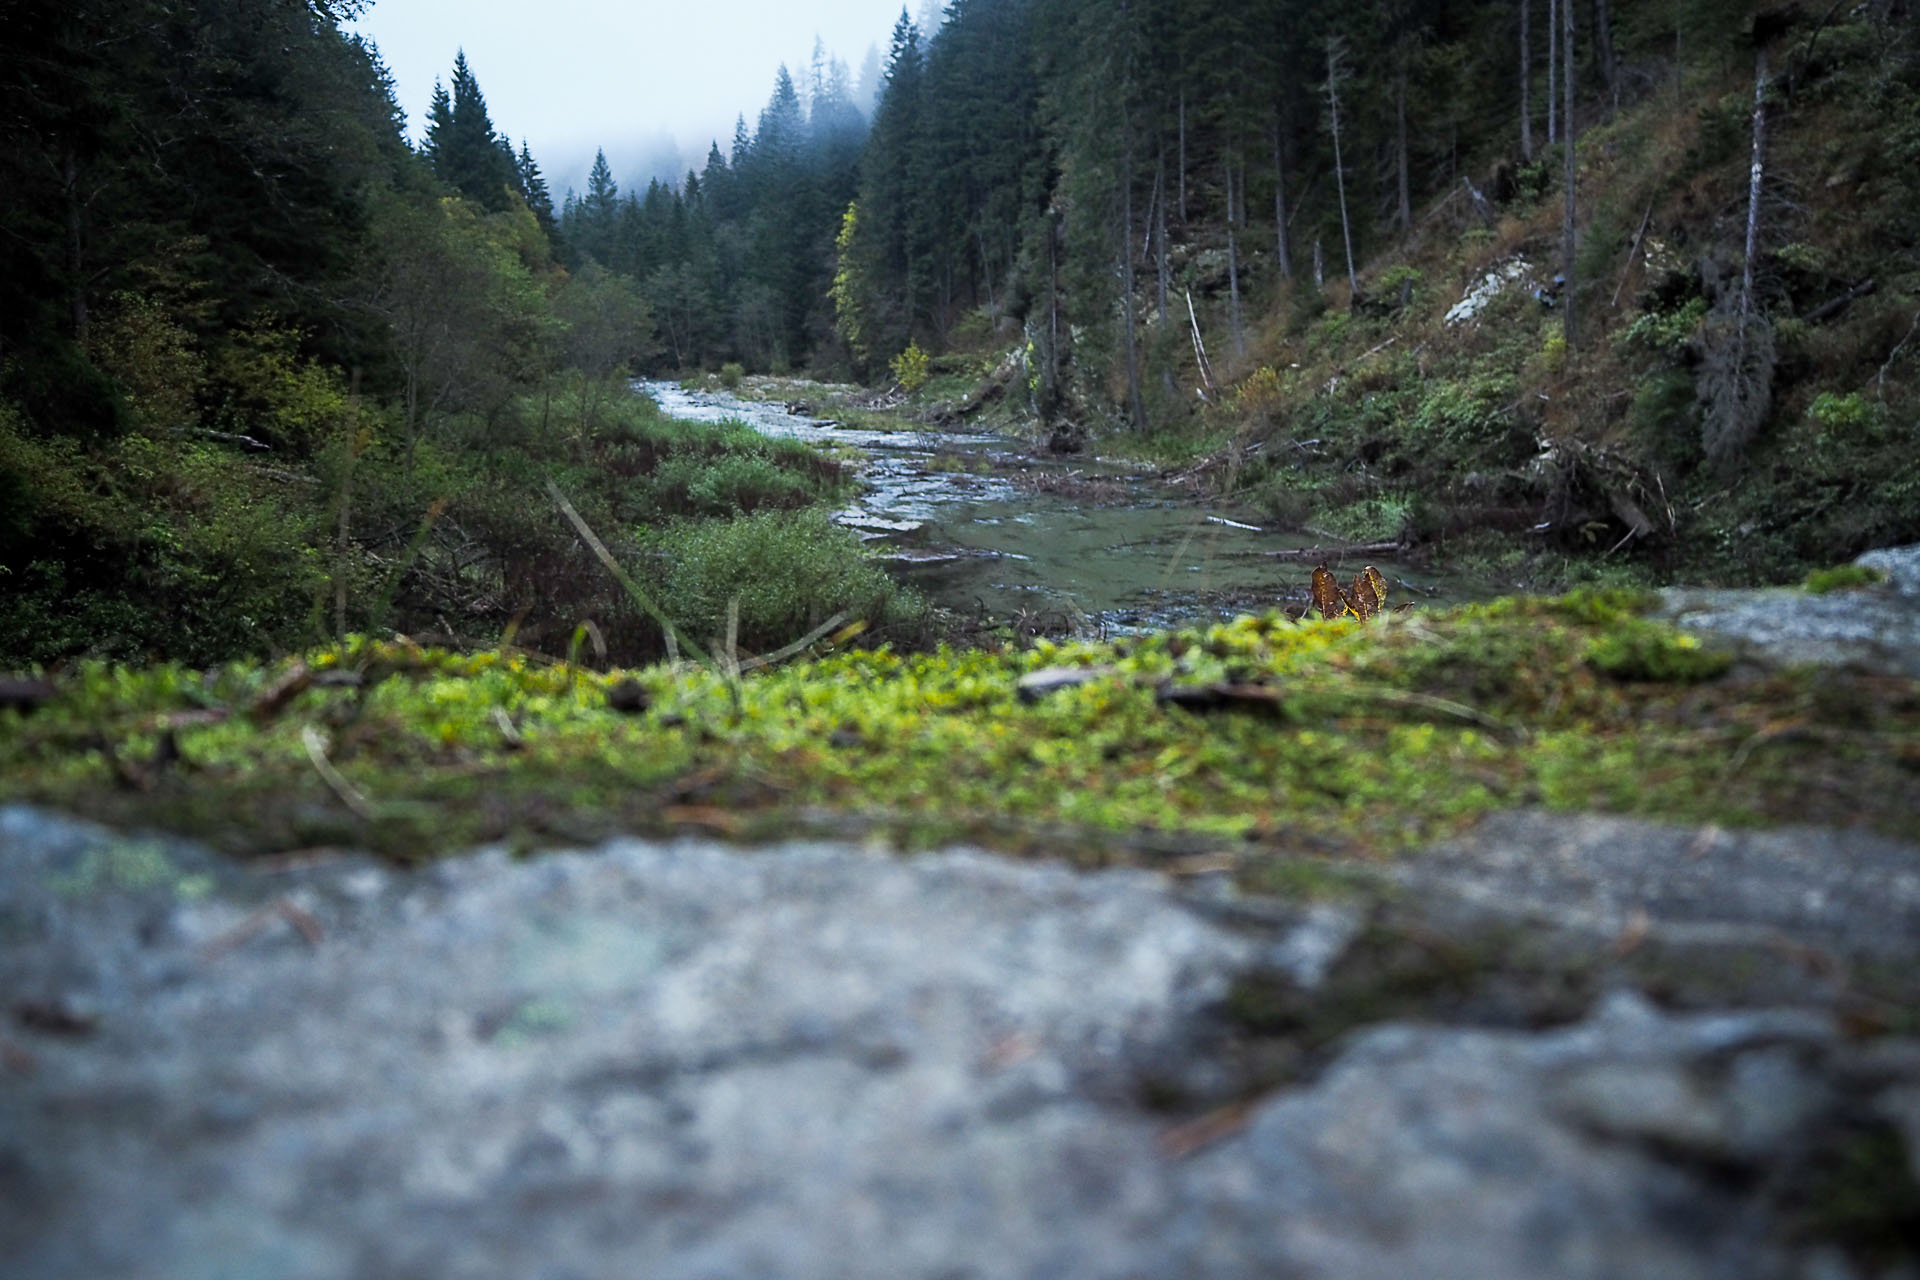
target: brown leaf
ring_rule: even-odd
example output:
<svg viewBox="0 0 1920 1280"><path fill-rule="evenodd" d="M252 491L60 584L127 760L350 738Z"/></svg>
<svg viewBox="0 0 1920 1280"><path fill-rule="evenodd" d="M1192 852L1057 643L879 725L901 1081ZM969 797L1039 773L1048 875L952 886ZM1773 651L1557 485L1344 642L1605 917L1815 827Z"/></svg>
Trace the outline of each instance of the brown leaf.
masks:
<svg viewBox="0 0 1920 1280"><path fill-rule="evenodd" d="M1361 622L1366 622L1378 611L1379 598L1367 576L1363 573L1356 575L1348 597L1350 606Z"/></svg>
<svg viewBox="0 0 1920 1280"><path fill-rule="evenodd" d="M1320 609L1324 619L1332 619L1343 615L1347 610L1347 602L1338 582L1325 564L1317 566L1312 572L1311 592L1313 604Z"/></svg>
<svg viewBox="0 0 1920 1280"><path fill-rule="evenodd" d="M1384 607L1387 599L1387 582L1377 569L1371 565L1366 565L1363 571L1365 576L1373 590L1377 607Z"/></svg>

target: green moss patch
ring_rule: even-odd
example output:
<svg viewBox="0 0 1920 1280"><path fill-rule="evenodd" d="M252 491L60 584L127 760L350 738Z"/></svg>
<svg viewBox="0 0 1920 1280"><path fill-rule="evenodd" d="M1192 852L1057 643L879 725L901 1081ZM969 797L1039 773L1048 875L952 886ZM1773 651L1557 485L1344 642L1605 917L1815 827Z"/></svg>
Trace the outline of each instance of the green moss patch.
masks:
<svg viewBox="0 0 1920 1280"><path fill-rule="evenodd" d="M502 839L521 847L693 828L751 839L804 831L881 833L910 846L960 838L1102 864L1225 852L1246 882L1262 884L1298 853L1375 858L1443 835L1491 810L1529 804L1747 824L1781 820L1858 823L1913 837L1920 804L1920 691L1912 681L1832 673L1709 674L1692 639L1636 616L1634 598L1617 593L1552 600L1505 600L1444 614L1392 613L1364 627L1350 621L1295 623L1278 614L1115 642L899 654L886 650L831 653L732 679L685 663L598 673L509 652L465 655L360 639L283 664L221 668L78 666L63 674L58 698L29 717L0 712L0 796L196 834L249 853L354 845L409 859ZM1015 689L1021 675L1059 666L1104 668L1094 679L1027 701ZM1594 655L1636 654L1630 680L1606 661Z"/></svg>
<svg viewBox="0 0 1920 1280"><path fill-rule="evenodd" d="M1804 581L1803 589L1811 594L1821 595L1880 584L1886 580L1886 575L1880 571L1863 565L1848 564L1810 572Z"/></svg>

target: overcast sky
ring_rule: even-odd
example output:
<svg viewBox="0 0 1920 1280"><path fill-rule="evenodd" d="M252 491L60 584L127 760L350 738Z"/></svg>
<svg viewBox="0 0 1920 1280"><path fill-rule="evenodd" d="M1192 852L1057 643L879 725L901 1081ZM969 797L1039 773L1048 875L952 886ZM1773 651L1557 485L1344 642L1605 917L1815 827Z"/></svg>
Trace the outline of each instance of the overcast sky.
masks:
<svg viewBox="0 0 1920 1280"><path fill-rule="evenodd" d="M856 81L870 45L884 55L902 0L613 0L380 0L352 27L376 40L417 141L437 78L449 80L454 59L462 46L483 91L493 123L515 141L527 140L558 201L568 188L582 189L596 147L603 147L622 188L702 164L711 140L728 152L737 115L745 114L750 130L770 95L778 66L784 62L803 87L816 34L848 65ZM917 20L927 0L912 0L910 7Z"/></svg>

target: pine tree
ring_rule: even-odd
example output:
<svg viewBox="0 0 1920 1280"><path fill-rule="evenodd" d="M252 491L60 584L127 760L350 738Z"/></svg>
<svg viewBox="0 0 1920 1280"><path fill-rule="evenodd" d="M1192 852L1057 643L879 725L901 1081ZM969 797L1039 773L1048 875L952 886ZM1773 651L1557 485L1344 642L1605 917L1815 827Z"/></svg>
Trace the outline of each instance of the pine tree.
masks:
<svg viewBox="0 0 1920 1280"><path fill-rule="evenodd" d="M543 229L551 237L557 230L554 207L548 186L524 138L515 163L517 188Z"/></svg>
<svg viewBox="0 0 1920 1280"><path fill-rule="evenodd" d="M513 152L503 138L497 135L489 118L483 94L462 50L456 57L450 93L437 84L431 109L426 150L437 178L490 211L506 210L510 192L516 188L518 176Z"/></svg>

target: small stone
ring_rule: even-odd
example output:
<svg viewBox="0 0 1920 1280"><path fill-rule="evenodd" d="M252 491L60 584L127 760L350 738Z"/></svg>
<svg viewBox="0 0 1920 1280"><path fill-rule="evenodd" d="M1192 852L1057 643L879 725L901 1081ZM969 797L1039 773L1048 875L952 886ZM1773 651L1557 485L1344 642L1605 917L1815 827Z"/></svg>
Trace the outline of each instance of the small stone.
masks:
<svg viewBox="0 0 1920 1280"><path fill-rule="evenodd" d="M636 680L628 678L615 683L607 692L607 701L610 708L623 714L641 714L651 706L651 696L648 690Z"/></svg>
<svg viewBox="0 0 1920 1280"><path fill-rule="evenodd" d="M1075 688L1114 675L1116 669L1110 666L1090 666L1086 667L1054 667L1035 671L1021 677L1016 686L1017 695L1022 702L1032 704L1062 689Z"/></svg>
<svg viewBox="0 0 1920 1280"><path fill-rule="evenodd" d="M1348 908L1322 903L1309 908L1306 918L1273 947L1268 958L1271 965L1285 974L1302 990L1312 990L1318 988L1360 931L1360 914Z"/></svg>

